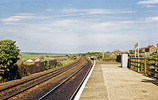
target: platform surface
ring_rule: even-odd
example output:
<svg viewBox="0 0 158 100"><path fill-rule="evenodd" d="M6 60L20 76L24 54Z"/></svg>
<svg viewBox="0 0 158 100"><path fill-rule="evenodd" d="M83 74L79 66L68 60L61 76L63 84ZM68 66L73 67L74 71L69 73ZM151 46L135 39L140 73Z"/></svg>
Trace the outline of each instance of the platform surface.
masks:
<svg viewBox="0 0 158 100"><path fill-rule="evenodd" d="M80 100L158 100L158 80L155 80L151 78L144 76L141 74L133 71L127 68L123 68L119 67L122 65L120 63L110 62L97 61L93 71L82 93L80 97Z"/></svg>

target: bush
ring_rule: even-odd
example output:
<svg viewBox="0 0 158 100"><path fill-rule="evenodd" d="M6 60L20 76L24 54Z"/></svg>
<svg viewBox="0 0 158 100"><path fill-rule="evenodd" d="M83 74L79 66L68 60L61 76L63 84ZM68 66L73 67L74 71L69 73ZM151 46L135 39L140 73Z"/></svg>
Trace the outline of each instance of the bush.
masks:
<svg viewBox="0 0 158 100"><path fill-rule="evenodd" d="M97 60L98 58L99 60L103 58L103 54L101 53L100 52L97 56Z"/></svg>
<svg viewBox="0 0 158 100"><path fill-rule="evenodd" d="M58 62L57 65L57 67L60 67L64 64L62 62Z"/></svg>
<svg viewBox="0 0 158 100"><path fill-rule="evenodd" d="M150 58L154 59L157 58L157 54L158 53L154 52L150 54Z"/></svg>
<svg viewBox="0 0 158 100"><path fill-rule="evenodd" d="M17 70L18 70L15 64L17 61L18 59L19 61L19 57L18 57L20 49L17 48L15 44L17 42L10 40L1 40L0 43L0 73L1 79L2 81L5 77L6 79L7 80L11 80L15 78L16 77L12 77L15 76Z"/></svg>
<svg viewBox="0 0 158 100"><path fill-rule="evenodd" d="M49 67L49 65L48 61L45 61L45 70L51 69Z"/></svg>

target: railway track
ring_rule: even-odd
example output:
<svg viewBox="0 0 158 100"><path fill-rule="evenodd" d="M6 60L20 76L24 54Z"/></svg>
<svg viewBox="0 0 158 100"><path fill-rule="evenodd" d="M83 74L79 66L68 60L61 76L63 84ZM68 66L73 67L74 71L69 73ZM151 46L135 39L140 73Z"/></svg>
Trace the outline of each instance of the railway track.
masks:
<svg viewBox="0 0 158 100"><path fill-rule="evenodd" d="M92 65L91 61L87 60L87 63L81 67L72 74L62 82L48 92L44 95L37 100L73 100L74 98L81 86L89 72L90 72Z"/></svg>
<svg viewBox="0 0 158 100"><path fill-rule="evenodd" d="M82 57L78 59L71 64L67 66L59 68L55 70L49 71L45 73L32 77L22 81L18 80L20 81L16 81L18 82L13 84L7 85L1 85L0 88L0 100L5 100L10 99L16 96L21 94L26 91L38 85L42 84L42 83L47 81L48 80L53 78L65 72L74 68L76 68L76 66L84 65L86 62L84 57Z"/></svg>

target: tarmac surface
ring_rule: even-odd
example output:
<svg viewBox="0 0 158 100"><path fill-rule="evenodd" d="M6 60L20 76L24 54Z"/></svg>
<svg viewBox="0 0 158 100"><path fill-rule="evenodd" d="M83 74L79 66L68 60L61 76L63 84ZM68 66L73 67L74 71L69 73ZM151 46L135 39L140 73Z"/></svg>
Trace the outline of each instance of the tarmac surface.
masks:
<svg viewBox="0 0 158 100"><path fill-rule="evenodd" d="M144 76L141 74L131 70L127 68L122 68L120 63L114 62L109 62L97 61L92 73L81 95L79 100L158 100L158 80L155 80L151 78Z"/></svg>

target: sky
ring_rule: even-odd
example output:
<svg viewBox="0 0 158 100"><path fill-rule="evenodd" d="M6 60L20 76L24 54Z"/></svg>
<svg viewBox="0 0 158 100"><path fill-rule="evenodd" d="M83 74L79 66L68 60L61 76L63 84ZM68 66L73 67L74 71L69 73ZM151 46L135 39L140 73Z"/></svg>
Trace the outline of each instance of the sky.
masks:
<svg viewBox="0 0 158 100"><path fill-rule="evenodd" d="M16 45L21 49L21 52L28 52L51 53L76 53L93 52L112 51L116 50L127 51L133 49L135 44L139 41L140 47L147 47L148 45L152 45L156 46L158 42L158 0L0 0L0 40L10 39L16 41Z"/></svg>

